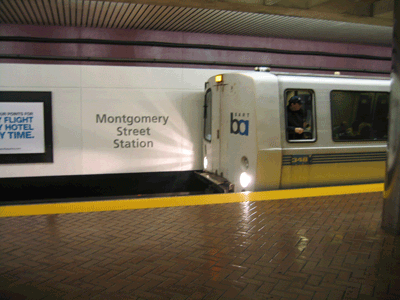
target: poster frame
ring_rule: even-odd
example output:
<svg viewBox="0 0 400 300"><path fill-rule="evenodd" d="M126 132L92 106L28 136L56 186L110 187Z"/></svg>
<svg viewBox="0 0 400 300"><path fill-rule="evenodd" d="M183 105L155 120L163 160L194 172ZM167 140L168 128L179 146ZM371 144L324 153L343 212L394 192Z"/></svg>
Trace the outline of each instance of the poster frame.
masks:
<svg viewBox="0 0 400 300"><path fill-rule="evenodd" d="M53 140L52 117L52 93L47 91L0 91L0 102L15 103L43 103L44 131L44 153L30 153L8 154L0 154L0 164L42 163L53 163Z"/></svg>

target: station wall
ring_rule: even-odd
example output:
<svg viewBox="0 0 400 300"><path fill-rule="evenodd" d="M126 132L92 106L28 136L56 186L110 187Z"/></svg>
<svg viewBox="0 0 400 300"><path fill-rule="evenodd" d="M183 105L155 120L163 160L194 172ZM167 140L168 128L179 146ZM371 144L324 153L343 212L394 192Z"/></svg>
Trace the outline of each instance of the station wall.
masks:
<svg viewBox="0 0 400 300"><path fill-rule="evenodd" d="M131 29L49 26L3 24L0 28L0 63L9 63L110 65L188 68L221 69L241 69L250 70L257 66L268 66L273 71L318 73L331 74L338 70L344 75L390 76L391 60L391 47L386 45L371 45L278 38L269 36L262 37L183 32L173 32Z"/></svg>
<svg viewBox="0 0 400 300"><path fill-rule="evenodd" d="M179 171L202 169L200 153L202 125L204 82L211 76L224 70L178 68L69 65L17 64L0 64L0 87L2 91L51 91L52 99L53 152L54 158L52 163L36 163L4 164L0 165L0 177L4 178L49 176Z"/></svg>

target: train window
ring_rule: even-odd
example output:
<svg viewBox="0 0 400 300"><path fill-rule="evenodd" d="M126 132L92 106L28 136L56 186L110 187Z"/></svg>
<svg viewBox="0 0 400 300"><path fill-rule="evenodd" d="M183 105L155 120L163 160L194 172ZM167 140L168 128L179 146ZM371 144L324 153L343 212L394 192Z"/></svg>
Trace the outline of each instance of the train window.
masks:
<svg viewBox="0 0 400 300"><path fill-rule="evenodd" d="M211 142L212 130L211 132L212 118L212 93L210 88L206 93L205 95L204 112L204 139L210 142Z"/></svg>
<svg viewBox="0 0 400 300"><path fill-rule="evenodd" d="M331 98L332 137L334 141L352 141L387 140L388 128L389 93L383 92L370 92L348 91L331 91Z"/></svg>
<svg viewBox="0 0 400 300"><path fill-rule="evenodd" d="M298 89L290 89L285 91L286 120L286 134L288 142L312 142L316 140L314 120L315 120L314 113L314 93L312 90Z"/></svg>

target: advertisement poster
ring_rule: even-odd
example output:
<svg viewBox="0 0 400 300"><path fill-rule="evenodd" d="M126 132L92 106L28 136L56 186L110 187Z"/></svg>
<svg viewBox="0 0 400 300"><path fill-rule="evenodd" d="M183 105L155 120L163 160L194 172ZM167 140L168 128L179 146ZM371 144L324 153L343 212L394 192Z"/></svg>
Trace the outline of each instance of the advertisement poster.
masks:
<svg viewBox="0 0 400 300"><path fill-rule="evenodd" d="M48 163L53 161L52 113L52 109L51 100L52 96L51 92L23 91L0 91L0 164L40 163L43 162Z"/></svg>
<svg viewBox="0 0 400 300"><path fill-rule="evenodd" d="M43 103L14 103L0 102L0 154L14 154L37 153L45 153L44 134L44 110Z"/></svg>

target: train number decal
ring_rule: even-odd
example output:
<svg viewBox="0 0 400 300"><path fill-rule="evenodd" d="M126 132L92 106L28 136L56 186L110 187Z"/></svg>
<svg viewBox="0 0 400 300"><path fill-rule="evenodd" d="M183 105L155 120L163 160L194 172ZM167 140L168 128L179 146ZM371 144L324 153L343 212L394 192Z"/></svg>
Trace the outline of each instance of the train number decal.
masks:
<svg viewBox="0 0 400 300"><path fill-rule="evenodd" d="M291 160L291 165L299 165L310 164L311 162L312 155L292 155Z"/></svg>

